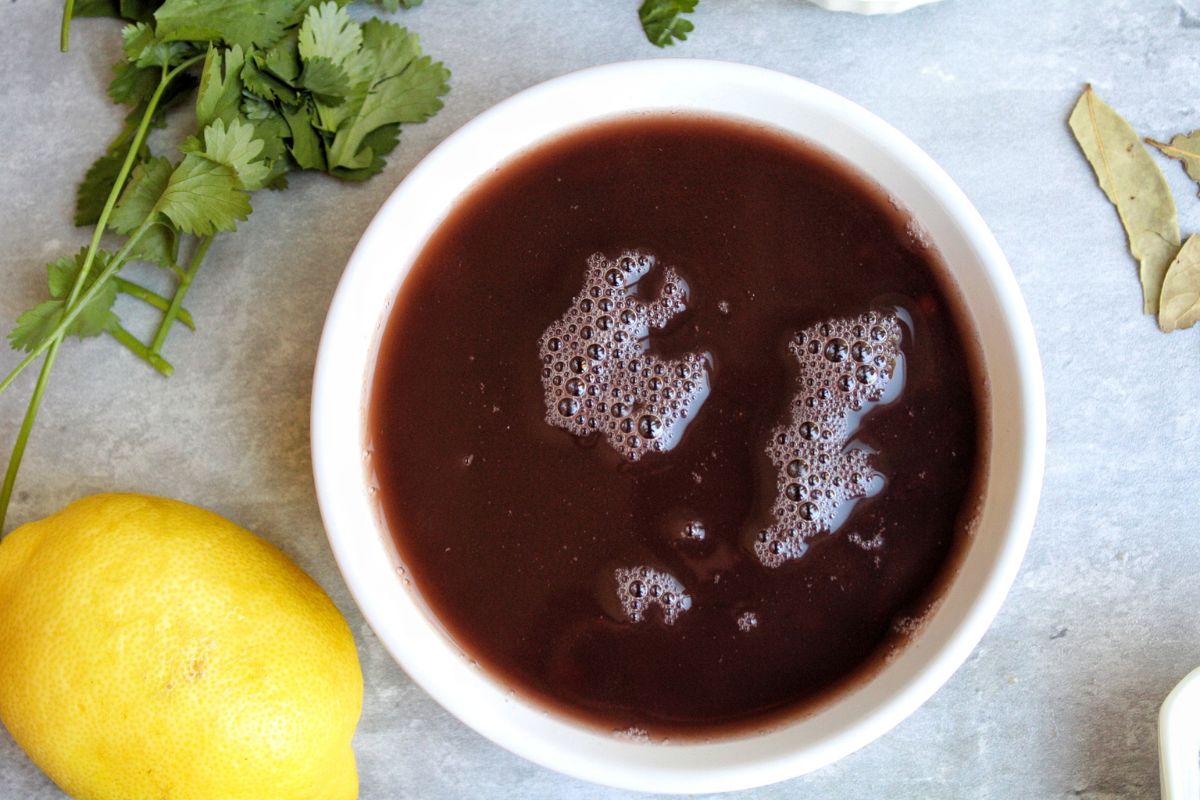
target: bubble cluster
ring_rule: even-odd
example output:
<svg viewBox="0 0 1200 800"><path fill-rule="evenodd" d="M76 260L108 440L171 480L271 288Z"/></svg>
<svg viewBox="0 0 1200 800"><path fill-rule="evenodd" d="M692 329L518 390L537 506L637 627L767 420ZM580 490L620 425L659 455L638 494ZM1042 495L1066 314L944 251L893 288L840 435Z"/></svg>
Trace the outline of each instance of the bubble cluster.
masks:
<svg viewBox="0 0 1200 800"><path fill-rule="evenodd" d="M642 621L648 610L655 605L660 606L663 622L672 626L680 614L691 607L692 601L680 582L669 574L647 567L629 568L619 568L615 570L618 597L627 618L634 623Z"/></svg>
<svg viewBox="0 0 1200 800"><path fill-rule="evenodd" d="M790 421L774 429L767 452L777 471L777 495L773 508L774 524L758 533L754 550L763 564L772 568L804 554L812 537L834 530L851 503L879 488L883 477L872 468L867 449L845 447L869 404L890 400L898 393L904 379L900 321L895 315L871 312L852 318L827 321L803 330L789 343L789 350L800 363L799 387L790 407Z"/></svg>
<svg viewBox="0 0 1200 800"><path fill-rule="evenodd" d="M648 731L642 728L632 726L622 730L614 730L613 735L618 739L643 743L649 743L651 740Z"/></svg>
<svg viewBox="0 0 1200 800"><path fill-rule="evenodd" d="M744 633L748 633L759 625L757 615L753 612L743 612L737 619L737 625L740 631Z"/></svg>
<svg viewBox="0 0 1200 800"><path fill-rule="evenodd" d="M870 538L865 538L859 534L853 533L848 538L849 541L863 550L868 552L880 549L884 546L885 542L882 533L878 533Z"/></svg>
<svg viewBox="0 0 1200 800"><path fill-rule="evenodd" d="M650 330L663 328L687 306L687 285L672 267L663 268L663 282L657 300L642 300L634 287L655 265L654 257L632 250L610 260L598 253L589 258L584 286L565 313L543 332L539 345L547 423L580 436L600 434L628 461L638 461L646 452L670 450L682 436L684 428L708 394L709 380L705 354L689 353L680 358L666 359L648 353Z"/></svg>

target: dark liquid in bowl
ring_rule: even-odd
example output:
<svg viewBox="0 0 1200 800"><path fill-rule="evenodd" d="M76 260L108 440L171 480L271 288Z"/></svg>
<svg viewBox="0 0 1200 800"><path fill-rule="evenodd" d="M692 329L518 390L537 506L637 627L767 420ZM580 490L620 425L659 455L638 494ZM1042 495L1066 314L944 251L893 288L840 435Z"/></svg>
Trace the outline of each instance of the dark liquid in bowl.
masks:
<svg viewBox="0 0 1200 800"><path fill-rule="evenodd" d="M984 389L977 377L973 340L938 255L880 190L839 161L779 133L720 118L660 115L620 119L562 136L515 159L467 193L428 243L402 286L383 337L371 400L369 431L381 502L404 565L425 602L458 645L504 684L550 708L604 729L644 731L655 737L712 737L768 726L805 711L870 675L939 595L977 507L986 451Z"/></svg>

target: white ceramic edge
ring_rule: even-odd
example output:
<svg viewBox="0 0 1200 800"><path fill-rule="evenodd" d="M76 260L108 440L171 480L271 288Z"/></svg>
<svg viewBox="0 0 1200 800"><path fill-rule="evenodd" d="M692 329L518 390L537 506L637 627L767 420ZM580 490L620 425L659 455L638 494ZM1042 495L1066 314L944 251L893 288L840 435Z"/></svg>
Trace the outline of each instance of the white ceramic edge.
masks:
<svg viewBox="0 0 1200 800"><path fill-rule="evenodd" d="M968 657L996 614L1017 573L1032 529L1044 467L1045 415L1042 374L1032 326L1017 284L995 239L961 190L922 150L892 127L848 100L794 77L758 68L720 62L675 59L614 64L573 73L526 90L487 111L449 137L419 164L386 202L356 248L332 302L318 354L312 409L313 464L319 504L334 554L354 598L383 643L411 677L450 712L493 741L527 759L572 776L621 788L665 792L708 792L750 788L803 774L835 761L886 733L928 699ZM956 625L941 624L944 615L936 612L919 637L866 685L807 720L757 737L704 744L657 746L611 738L558 719L506 692L466 659L426 617L417 600L403 587L366 480L362 407L374 343L390 302L370 294L372 281L377 295L381 279L372 260L384 241L400 237L410 261L442 215L406 232L384 231L397 208L439 207L442 199L417 196L420 191L437 193L432 180L452 156L471 158L463 147L484 135L513 136L501 126L533 108L543 114L546 101L578 116L550 131L565 130L609 113L588 117L589 89L609 83L630 87L630 111L665 109L677 104L697 110L693 96L639 103L653 80L700 86L716 81L745 92L775 93L775 99L821 108L831 126L861 131L884 156L903 164L918 190L941 206L978 257L997 305L997 319L990 319L1011 345L1019 419L1005 442L1020 451L1019 480L992 565ZM871 700L872 689L883 675L914 673L899 690ZM833 711L841 715L833 733L809 740ZM379 314L364 313L358 302L384 304ZM964 581L956 580L947 592L946 605ZM939 650L925 662L935 639ZM387 270L395 284L399 279L395 268Z"/></svg>
<svg viewBox="0 0 1200 800"><path fill-rule="evenodd" d="M1200 682L1200 667L1187 675L1166 698L1161 708L1159 719L1159 739L1162 800L1195 800L1200 797Z"/></svg>
<svg viewBox="0 0 1200 800"><path fill-rule="evenodd" d="M919 6L940 1L938 0L809 0L813 3L828 10L868 15L883 14L893 14L907 11Z"/></svg>

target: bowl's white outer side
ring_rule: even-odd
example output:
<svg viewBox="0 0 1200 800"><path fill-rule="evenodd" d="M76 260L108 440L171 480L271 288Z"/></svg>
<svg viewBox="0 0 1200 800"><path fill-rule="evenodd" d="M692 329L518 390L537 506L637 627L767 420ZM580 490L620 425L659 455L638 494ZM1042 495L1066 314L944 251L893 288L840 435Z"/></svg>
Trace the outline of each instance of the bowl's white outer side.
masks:
<svg viewBox="0 0 1200 800"><path fill-rule="evenodd" d="M1043 474L1045 419L1042 373L1032 327L1016 282L991 232L959 188L922 150L888 124L844 98L796 78L754 67L721 62L673 59L612 64L560 77L518 94L472 120L430 153L388 198L354 251L331 304L317 359L312 408L312 440L315 481L323 519L336 558L356 602L383 643L412 678L457 718L510 751L557 771L611 786L657 792L710 792L748 788L790 778L831 763L883 735L930 697L967 658L996 614L1018 570L1032 528ZM754 737L697 744L645 744L595 732L546 713L495 682L457 648L427 614L402 569L375 502L366 441L365 411L378 340L401 282L424 243L462 193L510 157L555 134L595 120L641 111L693 111L745 118L794 133L840 156L871 176L918 219L953 271L981 337L985 369L992 393L992 446L985 506L959 574L919 636L865 685L804 720Z"/></svg>
<svg viewBox="0 0 1200 800"><path fill-rule="evenodd" d="M871 15L878 14L892 14L906 11L919 6L938 1L939 0L809 0L813 3L823 8L834 11L840 11Z"/></svg>
<svg viewBox="0 0 1200 800"><path fill-rule="evenodd" d="M1200 797L1200 766L1197 762L1200 751L1200 667L1187 675L1170 693L1161 707L1159 720L1160 771L1162 800L1194 800Z"/></svg>

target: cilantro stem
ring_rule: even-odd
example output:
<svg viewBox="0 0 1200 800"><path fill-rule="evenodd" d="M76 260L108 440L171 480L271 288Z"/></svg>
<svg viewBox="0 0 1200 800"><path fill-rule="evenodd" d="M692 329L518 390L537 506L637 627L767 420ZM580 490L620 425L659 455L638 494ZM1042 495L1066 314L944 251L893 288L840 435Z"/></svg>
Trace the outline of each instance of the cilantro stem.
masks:
<svg viewBox="0 0 1200 800"><path fill-rule="evenodd" d="M109 220L145 140L155 112L166 88L174 79L203 58L198 55L183 62L169 71L165 69L155 90L148 102L124 160L97 221L89 247L65 306L66 312L54 332L17 365L0 383L0 393L4 392L12 383L42 352L46 353L37 381L7 465L3 484L0 488L0 531L2 531L17 476L59 348L68 327L107 280L111 279L122 266L135 245L154 222L149 218L129 236L124 245L88 290L82 291L98 250ZM68 27L73 7L72 0L64 7L65 23Z"/></svg>
<svg viewBox="0 0 1200 800"><path fill-rule="evenodd" d="M180 278L179 284L149 348L151 353L156 354L160 353L173 324L182 309L182 303L199 268L213 240L214 236L206 236L201 239L185 272Z"/></svg>
<svg viewBox="0 0 1200 800"><path fill-rule="evenodd" d="M60 30L60 48L61 52L67 52L69 48L70 29L74 11L74 4L75 0L66 0L64 7L63 12Z"/></svg>
<svg viewBox="0 0 1200 800"><path fill-rule="evenodd" d="M4 392L12 383L40 354L48 349L53 341L60 341L67 326L78 314L107 278L123 265L123 257L114 257L106 271L107 275L93 284L82 302L76 302L93 263L109 219L136 160L164 91L171 81L185 70L205 57L199 55L185 61L170 71L165 70L155 91L148 102L128 152L96 224L95 229L84 260L66 303L67 312L51 337L42 342L0 381L0 393ZM151 219L134 233L138 239L144 233ZM134 239L132 235L121 252L127 254ZM0 517L5 508L0 504Z"/></svg>
<svg viewBox="0 0 1200 800"><path fill-rule="evenodd" d="M140 239L154 223L149 219L132 232L125 244L111 260L95 281L73 306L68 306L63 318L53 332L10 373L0 385L0 392L10 385L17 375L42 352L47 352L43 363L6 469L4 482L0 490L0 531L2 531L15 482L48 380L67 329L82 310L97 294L101 286L121 268Z"/></svg>
<svg viewBox="0 0 1200 800"><path fill-rule="evenodd" d="M7 512L24 452L39 410L42 398L62 340L56 338L47 352L14 445L5 474L3 484L0 488L0 533L3 532Z"/></svg>
<svg viewBox="0 0 1200 800"><path fill-rule="evenodd" d="M88 250L67 302L68 310L74 304L91 268L109 219L137 159L138 154L146 137L156 110L165 90L174 78L204 57L199 55L183 62L168 72L164 66L162 77L148 102L124 161L96 224Z"/></svg>
<svg viewBox="0 0 1200 800"><path fill-rule="evenodd" d="M138 284L116 276L112 280L120 292L140 300L161 311L166 312L170 306L170 300ZM195 325L192 317L187 309L179 308L177 315L178 321L190 330L195 332Z"/></svg>
<svg viewBox="0 0 1200 800"><path fill-rule="evenodd" d="M148 219L132 232L123 246L113 257L89 288L80 295L69 300L64 315L52 332L35 347L0 383L0 392L4 391L27 366L56 343L60 343L69 327L109 279L123 267L131 252L141 238L154 223L152 219Z"/></svg>
<svg viewBox="0 0 1200 800"><path fill-rule="evenodd" d="M170 377L173 373L173 366L167 361L156 353L151 352L147 347L130 332L120 324L115 322L105 331L134 354L146 362L165 377Z"/></svg>

